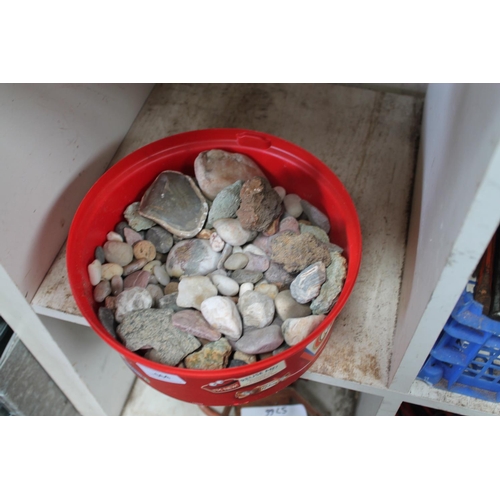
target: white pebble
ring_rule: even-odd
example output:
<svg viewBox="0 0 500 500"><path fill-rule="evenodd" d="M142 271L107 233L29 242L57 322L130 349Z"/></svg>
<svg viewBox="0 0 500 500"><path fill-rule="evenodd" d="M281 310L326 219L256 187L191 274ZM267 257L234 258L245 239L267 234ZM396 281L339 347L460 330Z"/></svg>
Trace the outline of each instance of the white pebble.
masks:
<svg viewBox="0 0 500 500"><path fill-rule="evenodd" d="M266 253L260 248L253 244L247 244L243 249L244 252L248 252L258 255L266 256Z"/></svg>
<svg viewBox="0 0 500 500"><path fill-rule="evenodd" d="M234 296L238 294L240 287L238 283L234 280L226 276L225 276L215 274L211 276L211 280L217 288L220 294L226 296Z"/></svg>
<svg viewBox="0 0 500 500"><path fill-rule="evenodd" d="M88 271L90 282L92 286L96 286L101 280L102 274L102 267L101 262L97 259L96 259L89 265L88 266Z"/></svg>
<svg viewBox="0 0 500 500"><path fill-rule="evenodd" d="M107 233L107 240L110 241L118 241L123 242L123 239L121 235L113 231L111 231Z"/></svg>
<svg viewBox="0 0 500 500"><path fill-rule="evenodd" d="M153 267L153 273L156 278L161 285L166 286L170 281L170 277L167 272L165 266L161 265L158 265Z"/></svg>
<svg viewBox="0 0 500 500"><path fill-rule="evenodd" d="M238 253L242 253L243 251L242 247L240 246L234 246L232 250L232 252L233 254Z"/></svg>
<svg viewBox="0 0 500 500"><path fill-rule="evenodd" d="M254 286L252 283L248 283L248 282L240 285L240 296L242 296L245 292L254 290Z"/></svg>
<svg viewBox="0 0 500 500"><path fill-rule="evenodd" d="M301 203L301 199L298 195L294 194L289 194L284 197L283 203L285 207L286 212L293 217L297 218L303 213L303 208Z"/></svg>

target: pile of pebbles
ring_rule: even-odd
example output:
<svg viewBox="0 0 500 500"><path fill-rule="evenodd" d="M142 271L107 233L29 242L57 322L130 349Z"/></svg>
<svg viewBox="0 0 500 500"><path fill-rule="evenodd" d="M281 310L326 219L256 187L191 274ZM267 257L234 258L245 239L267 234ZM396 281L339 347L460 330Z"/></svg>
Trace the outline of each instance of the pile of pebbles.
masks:
<svg viewBox="0 0 500 500"><path fill-rule="evenodd" d="M124 220L107 234L107 242L95 249L95 260L87 267L95 301L99 303L98 316L105 329L128 348L150 360L171 366L209 370L246 365L271 356L302 341L320 324L336 302L345 280L347 267L341 248L329 241L329 219L315 206L279 186L273 188L259 166L246 155L211 149L199 154L194 163L195 178L176 171L163 171L148 188L142 199L129 205L123 213Z"/></svg>

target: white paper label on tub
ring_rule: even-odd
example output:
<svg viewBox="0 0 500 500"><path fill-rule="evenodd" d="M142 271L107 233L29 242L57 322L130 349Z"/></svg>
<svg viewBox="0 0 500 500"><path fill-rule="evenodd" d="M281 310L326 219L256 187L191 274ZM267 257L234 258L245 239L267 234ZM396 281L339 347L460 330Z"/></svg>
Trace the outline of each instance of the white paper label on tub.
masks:
<svg viewBox="0 0 500 500"><path fill-rule="evenodd" d="M152 378L166 382L176 384L186 384L186 382L178 376L176 375L164 373L150 368L138 363L137 364L146 374Z"/></svg>
<svg viewBox="0 0 500 500"><path fill-rule="evenodd" d="M294 404L293 405L275 406L251 407L242 407L240 411L241 411L241 416L307 416L307 412L303 404Z"/></svg>

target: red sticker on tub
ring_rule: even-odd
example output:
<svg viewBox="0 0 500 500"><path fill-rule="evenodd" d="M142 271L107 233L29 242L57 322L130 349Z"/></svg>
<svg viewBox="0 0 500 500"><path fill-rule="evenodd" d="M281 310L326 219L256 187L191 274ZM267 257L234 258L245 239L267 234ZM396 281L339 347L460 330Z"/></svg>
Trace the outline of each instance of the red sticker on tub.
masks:
<svg viewBox="0 0 500 500"><path fill-rule="evenodd" d="M266 369L248 376L237 379L232 379L218 380L201 387L204 389L213 393L224 393L234 391L240 388L254 384L273 376L286 368L285 360L278 363Z"/></svg>

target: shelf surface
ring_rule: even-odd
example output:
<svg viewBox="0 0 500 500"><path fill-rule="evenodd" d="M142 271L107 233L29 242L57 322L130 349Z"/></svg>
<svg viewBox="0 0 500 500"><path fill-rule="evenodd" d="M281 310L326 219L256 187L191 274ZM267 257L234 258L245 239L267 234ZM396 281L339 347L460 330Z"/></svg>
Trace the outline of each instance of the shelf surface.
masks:
<svg viewBox="0 0 500 500"><path fill-rule="evenodd" d="M301 146L316 156L334 171L350 193L359 214L363 240L363 258L357 282L347 304L337 319L330 339L322 354L309 371L320 376L323 381L347 381L366 386L387 388L388 375L405 252L410 202L423 103L422 98L328 84L168 84L155 87L117 152L111 164L144 145L170 135L190 130L209 128L244 128L270 133ZM67 280L64 245L31 304L36 312L81 324L87 324L76 306Z"/></svg>

